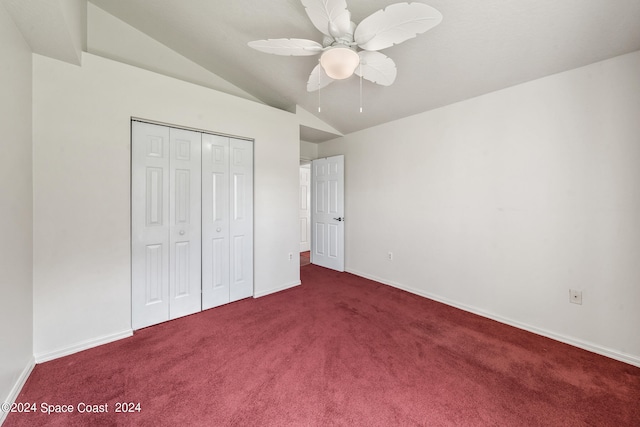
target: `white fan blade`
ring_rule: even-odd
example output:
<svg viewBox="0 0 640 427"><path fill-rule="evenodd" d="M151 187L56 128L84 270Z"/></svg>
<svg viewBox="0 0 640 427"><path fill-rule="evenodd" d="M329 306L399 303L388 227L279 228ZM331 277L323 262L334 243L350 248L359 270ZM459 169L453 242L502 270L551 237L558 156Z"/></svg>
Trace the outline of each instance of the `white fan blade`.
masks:
<svg viewBox="0 0 640 427"><path fill-rule="evenodd" d="M320 64L318 64L313 70L310 75L309 79L307 83L307 91L312 92L318 90L327 86L335 80L328 76Z"/></svg>
<svg viewBox="0 0 640 427"><path fill-rule="evenodd" d="M307 14L315 27L321 32L336 39L345 34L349 31L351 18L350 13L347 9L346 0L300 0L305 8Z"/></svg>
<svg viewBox="0 0 640 427"><path fill-rule="evenodd" d="M360 57L360 65L355 69L355 74L365 79L383 86L389 86L394 82L397 74L397 69L393 60L380 52L372 51L361 51L357 53Z"/></svg>
<svg viewBox="0 0 640 427"><path fill-rule="evenodd" d="M321 44L314 41L302 39L289 39L283 38L281 39L272 39L252 41L248 43L249 46L257 50L267 53L286 56L310 56L318 54L324 49Z"/></svg>
<svg viewBox="0 0 640 427"><path fill-rule="evenodd" d="M432 7L422 3L396 3L376 12L363 20L357 27L353 38L360 48L371 51L383 49L405 41L434 27L442 21L442 14Z"/></svg>

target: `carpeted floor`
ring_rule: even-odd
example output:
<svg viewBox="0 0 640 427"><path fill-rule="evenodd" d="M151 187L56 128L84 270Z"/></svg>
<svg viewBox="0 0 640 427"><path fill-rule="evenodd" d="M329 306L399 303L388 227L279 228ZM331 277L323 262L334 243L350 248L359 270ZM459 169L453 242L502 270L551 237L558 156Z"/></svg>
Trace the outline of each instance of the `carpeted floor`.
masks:
<svg viewBox="0 0 640 427"><path fill-rule="evenodd" d="M437 303L375 282L311 265L301 269L302 286L258 299L248 299L135 332L133 337L39 365L31 375L16 402L36 404L36 413L10 413L4 426L89 426L112 425L135 426L324 426L329 425L360 426L640 426L640 369ZM42 405L71 405L72 414L41 414ZM108 405L108 413L94 414L78 413L83 404ZM117 403L133 402L133 412L115 413Z"/></svg>
<svg viewBox="0 0 640 427"><path fill-rule="evenodd" d="M302 267L311 263L310 258L310 251L305 251L307 252L301 252L300 255L300 266Z"/></svg>

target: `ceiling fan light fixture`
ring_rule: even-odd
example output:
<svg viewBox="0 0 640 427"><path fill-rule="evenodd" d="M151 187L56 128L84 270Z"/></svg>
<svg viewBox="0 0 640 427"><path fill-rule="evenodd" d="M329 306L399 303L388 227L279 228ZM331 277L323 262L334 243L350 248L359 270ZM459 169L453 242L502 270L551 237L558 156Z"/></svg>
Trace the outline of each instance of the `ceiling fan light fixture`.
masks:
<svg viewBox="0 0 640 427"><path fill-rule="evenodd" d="M345 79L352 76L360 62L360 56L352 49L345 46L337 46L326 50L322 54L320 58L320 64L328 76L337 80Z"/></svg>
<svg viewBox="0 0 640 427"><path fill-rule="evenodd" d="M320 55L319 63L314 67L307 82L307 92L313 92L327 86L336 80L347 79L355 73L361 78L382 86L389 86L394 82L397 74L396 66L392 59L377 51L399 44L431 29L442 21L442 14L432 7L420 2L403 2L390 5L366 17L358 24L351 21L351 14L347 7L347 0L301 0L307 14L312 23L323 35L322 43L312 40L293 38L285 38L258 40L247 43L251 47L262 52L285 56L303 56Z"/></svg>

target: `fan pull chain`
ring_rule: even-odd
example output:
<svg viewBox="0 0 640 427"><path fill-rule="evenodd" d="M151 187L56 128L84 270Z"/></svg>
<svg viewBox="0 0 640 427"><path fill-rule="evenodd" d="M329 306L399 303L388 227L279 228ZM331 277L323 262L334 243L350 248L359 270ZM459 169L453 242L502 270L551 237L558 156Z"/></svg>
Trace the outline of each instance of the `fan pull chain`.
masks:
<svg viewBox="0 0 640 427"><path fill-rule="evenodd" d="M359 98L360 106L359 110L361 114L363 112L362 101L362 63L360 63L359 66Z"/></svg>
<svg viewBox="0 0 640 427"><path fill-rule="evenodd" d="M321 89L321 70L318 70L318 113L322 112L321 111L321 93L320 95Z"/></svg>

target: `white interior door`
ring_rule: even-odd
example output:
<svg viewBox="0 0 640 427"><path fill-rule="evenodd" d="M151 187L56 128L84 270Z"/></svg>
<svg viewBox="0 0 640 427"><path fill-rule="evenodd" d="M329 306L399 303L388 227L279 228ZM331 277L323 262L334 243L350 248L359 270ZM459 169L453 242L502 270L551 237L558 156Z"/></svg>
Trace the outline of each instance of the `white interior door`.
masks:
<svg viewBox="0 0 640 427"><path fill-rule="evenodd" d="M169 128L133 121L132 126L132 293L132 328L136 329L169 320L169 258L170 254L169 241L169 162Z"/></svg>
<svg viewBox="0 0 640 427"><path fill-rule="evenodd" d="M139 122L132 123L132 328L137 329L200 311L201 307L201 213L200 198L201 138L199 133Z"/></svg>
<svg viewBox="0 0 640 427"><path fill-rule="evenodd" d="M170 252L169 287L170 291L169 318L173 319L200 311L201 307L201 133L179 129L170 128L170 158L169 163L170 173L169 194L170 216Z"/></svg>
<svg viewBox="0 0 640 427"><path fill-rule="evenodd" d="M203 309L215 307L229 302L229 254L230 246L229 239L230 231L229 208L229 138L215 135L203 134L202 157L202 255L203 259L202 270L202 301Z"/></svg>
<svg viewBox="0 0 640 427"><path fill-rule="evenodd" d="M230 303L253 295L253 141L230 138L230 190Z"/></svg>
<svg viewBox="0 0 640 427"><path fill-rule="evenodd" d="M310 215L311 211L310 206L311 174L310 165L305 165L300 167L300 183L299 216L300 238L300 252L310 251L310 230L311 232Z"/></svg>
<svg viewBox="0 0 640 427"><path fill-rule="evenodd" d="M202 254L203 258L202 271L202 293L203 309L211 308L253 295L253 142L208 134L203 134L202 193Z"/></svg>
<svg viewBox="0 0 640 427"><path fill-rule="evenodd" d="M312 240L311 263L339 271L344 271L344 156L340 155L312 161L312 211L311 215L312 227Z"/></svg>
<svg viewBox="0 0 640 427"><path fill-rule="evenodd" d="M253 142L139 122L132 122L132 327L137 329L186 315L253 295Z"/></svg>

